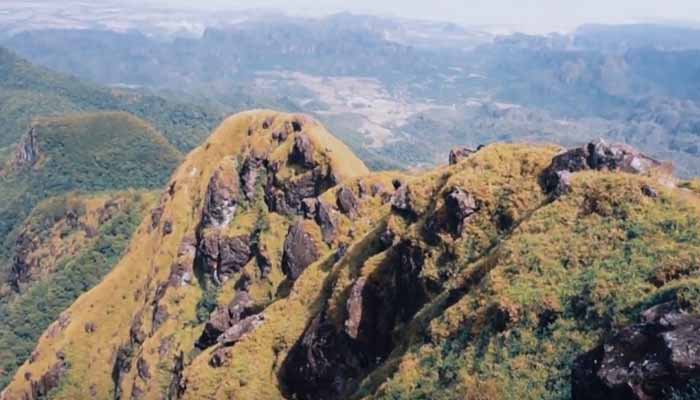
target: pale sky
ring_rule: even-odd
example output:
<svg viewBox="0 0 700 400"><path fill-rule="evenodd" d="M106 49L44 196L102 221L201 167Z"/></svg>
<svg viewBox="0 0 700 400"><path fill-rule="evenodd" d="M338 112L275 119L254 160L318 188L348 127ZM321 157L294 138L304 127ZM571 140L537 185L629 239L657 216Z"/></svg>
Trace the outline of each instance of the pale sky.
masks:
<svg viewBox="0 0 700 400"><path fill-rule="evenodd" d="M245 9L256 8L279 9L297 14L322 14L340 11L348 11L415 18L441 20L447 20L468 25L498 25L521 26L533 31L543 31L569 29L581 24L590 22L617 23L657 20L669 20L687 22L700 21L700 0L254 0L196 0L147 0L155 4L192 7L215 8Z"/></svg>

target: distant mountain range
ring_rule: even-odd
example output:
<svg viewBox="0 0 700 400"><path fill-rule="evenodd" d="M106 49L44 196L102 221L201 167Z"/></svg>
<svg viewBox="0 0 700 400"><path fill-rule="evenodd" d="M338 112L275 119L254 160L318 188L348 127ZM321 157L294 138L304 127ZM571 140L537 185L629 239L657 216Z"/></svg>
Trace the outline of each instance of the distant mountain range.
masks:
<svg viewBox="0 0 700 400"><path fill-rule="evenodd" d="M198 35L165 38L136 30L123 31L92 26L87 29L35 29L7 35L1 43L34 62L71 75L112 87L150 89L166 97L190 100L222 113L257 107L310 112L327 124L373 167L386 168L425 166L439 162L450 146L463 143L478 144L501 140L576 143L601 137L627 142L663 159L674 160L682 177L700 173L698 142L700 135L700 30L669 25L584 26L570 34L493 36L454 25L347 14L318 18L287 17L281 14L241 13L227 25L216 19ZM182 149L196 143L201 136L186 134L188 142L177 145Z"/></svg>

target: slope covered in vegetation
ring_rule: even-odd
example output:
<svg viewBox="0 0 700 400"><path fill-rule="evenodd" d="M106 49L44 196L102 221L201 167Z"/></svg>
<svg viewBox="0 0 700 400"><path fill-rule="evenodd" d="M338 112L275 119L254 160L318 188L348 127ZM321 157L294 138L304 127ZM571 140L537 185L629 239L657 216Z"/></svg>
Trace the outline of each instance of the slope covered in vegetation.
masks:
<svg viewBox="0 0 700 400"><path fill-rule="evenodd" d="M146 208L152 205L139 195L101 195L97 198L64 196L67 192L78 190L84 193L115 190L153 188L162 186L181 159L181 154L159 133L144 121L125 113L94 113L37 119L1 167L0 177L0 312L3 326L0 330L0 346L3 361L0 386L4 386L14 370L28 355L42 331L81 294L95 285L116 262ZM101 215L99 224L94 219L98 210ZM83 218L93 218L86 223Z"/></svg>
<svg viewBox="0 0 700 400"><path fill-rule="evenodd" d="M0 46L0 126L4 126L0 134L0 148L16 143L26 132L33 119L39 116L57 116L76 112L121 111L128 112L148 121L163 133L172 144L182 151L188 151L201 142L214 126L220 115L205 108L185 103L181 103L154 95L140 93L132 91L105 88L62 75L32 64Z"/></svg>
<svg viewBox="0 0 700 400"><path fill-rule="evenodd" d="M93 113L37 119L16 148L14 156L0 170L0 241L4 242L3 251L10 249L7 240L13 240L10 234L38 202L54 195L76 190L86 191L121 190L132 188L160 188L183 157L159 132L144 121L125 113Z"/></svg>
<svg viewBox="0 0 700 400"><path fill-rule="evenodd" d="M157 196L152 192L109 192L91 195L69 194L50 198L40 203L22 225L18 237L13 246L9 276L3 276L0 292L0 371L0 387L4 387L9 381L17 367L28 358L40 335L77 297L97 284L119 259L131 236L146 213L154 206Z"/></svg>
<svg viewBox="0 0 700 400"><path fill-rule="evenodd" d="M596 143L566 152L555 146L496 144L475 151L464 149L452 153L449 165L419 174L370 173L349 150L308 117L259 111L231 117L179 167L150 217L140 225L123 259L99 285L76 301L41 337L32 357L24 363L2 395L3 400L47 397L57 399L93 398L388 399L504 399L683 398L695 391L700 303L696 274L700 257L700 199L693 183L676 182L665 165L624 146Z"/></svg>

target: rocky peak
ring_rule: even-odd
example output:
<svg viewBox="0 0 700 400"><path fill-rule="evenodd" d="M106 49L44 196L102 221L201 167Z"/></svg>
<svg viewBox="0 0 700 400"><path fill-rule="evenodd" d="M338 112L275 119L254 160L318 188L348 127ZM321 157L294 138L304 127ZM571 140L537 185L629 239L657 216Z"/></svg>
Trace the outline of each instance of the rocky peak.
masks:
<svg viewBox="0 0 700 400"><path fill-rule="evenodd" d="M39 344L34 363L24 365L7 390L10 400L32 392L25 373L39 377L50 371L52 350L65 350L67 368L56 391L60 398L183 398L243 398L344 399L366 397L409 398L464 398L476 394L490 400L509 396L557 398L595 388L600 398L615 398L654 399L689 382L696 376L697 310L659 307L645 312L639 323L629 325L628 315L674 293L687 304L700 304L693 272L700 255L695 216L700 204L692 192L657 188L650 177L618 172L642 171L657 164L628 148L597 144L559 154L554 146L495 144L475 152L463 151L468 161L422 173L367 172L358 160L310 118L257 110L231 118L179 168L152 219L139 232L121 263L96 289L84 295ZM584 213L588 197L608 202L625 212L590 215ZM554 202L541 186L551 178L575 188ZM571 359L592 343L598 346L573 363ZM148 226L157 220L156 227L171 221L170 234ZM590 171L587 182L570 178L579 171ZM604 193L580 190L602 187ZM652 241L642 237L654 231Z"/></svg>
<svg viewBox="0 0 700 400"><path fill-rule="evenodd" d="M624 144L607 144L603 139L578 148L568 150L558 155L553 159L551 164L542 174L541 181L544 188L548 193L562 194L567 192L572 173L588 170L596 170L619 171L634 174L643 174L662 166L661 162L655 160Z"/></svg>
<svg viewBox="0 0 700 400"><path fill-rule="evenodd" d="M458 147L451 150L449 154L449 165L454 165L468 158L479 150L469 147Z"/></svg>

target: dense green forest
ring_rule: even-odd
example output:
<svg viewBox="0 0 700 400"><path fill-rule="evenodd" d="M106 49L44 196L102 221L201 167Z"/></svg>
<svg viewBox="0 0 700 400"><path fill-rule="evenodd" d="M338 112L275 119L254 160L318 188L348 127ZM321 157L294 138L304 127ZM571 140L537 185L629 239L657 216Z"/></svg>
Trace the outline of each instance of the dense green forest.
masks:
<svg viewBox="0 0 700 400"><path fill-rule="evenodd" d="M85 226L72 226L64 224L69 216L82 220L87 219L88 203L95 200L90 196L71 194L50 198L38 205L22 227L23 231L34 232L36 236L31 239L45 244L56 238L51 235L59 229L59 247L67 251L68 255L48 254L54 259L46 265L51 269L42 278L30 283L19 294L6 293L0 296L0 370L5 371L0 376L0 387L4 387L11 378L13 371L29 357L39 337L52 322L80 295L98 283L120 258L137 226L153 204L156 197L153 193L133 192L102 193L97 196L105 198L100 205L118 204L104 220L98 225L91 227L93 231L87 236L81 231ZM69 239L74 237L77 241L73 244ZM73 251L64 249L71 246Z"/></svg>
<svg viewBox="0 0 700 400"><path fill-rule="evenodd" d="M170 142L182 151L187 151L200 143L220 120L223 114L200 106L161 97L156 95L125 89L110 89L89 83L36 66L18 57L10 51L0 47L0 125L4 127L0 134L0 147L8 146L16 142L27 130L32 119L38 116L63 115L67 113L105 111L125 111L147 120L163 133Z"/></svg>
<svg viewBox="0 0 700 400"><path fill-rule="evenodd" d="M146 122L128 114L118 112L70 115L61 117L48 117L35 120L29 135L34 138L27 150L33 154L31 159L22 163L7 163L0 178L2 185L0 192L0 239L6 245L2 247L6 255L14 237L11 233L38 202L51 196L75 190L86 191L121 190L132 188L160 188L183 157L164 137Z"/></svg>

